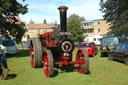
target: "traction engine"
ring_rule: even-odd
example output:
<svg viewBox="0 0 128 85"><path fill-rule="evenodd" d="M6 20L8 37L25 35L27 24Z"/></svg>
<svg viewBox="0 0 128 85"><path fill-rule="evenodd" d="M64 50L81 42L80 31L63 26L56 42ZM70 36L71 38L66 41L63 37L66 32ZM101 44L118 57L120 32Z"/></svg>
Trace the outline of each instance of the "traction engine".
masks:
<svg viewBox="0 0 128 85"><path fill-rule="evenodd" d="M85 74L89 72L89 58L87 53L85 49L81 49L77 50L76 57L76 61L72 61L72 53L74 49L74 45L72 41L66 37L70 34L66 29L66 14L68 7L64 6L61 6L58 8L60 12L60 30L56 28L53 32L47 32L43 34L37 34L38 38L35 38L30 41L30 56L31 64L32 68L42 67L43 65L44 71L45 76L50 77L54 75L53 72L54 71L53 69L55 65L63 66L64 65L76 64L77 70L80 73Z"/></svg>

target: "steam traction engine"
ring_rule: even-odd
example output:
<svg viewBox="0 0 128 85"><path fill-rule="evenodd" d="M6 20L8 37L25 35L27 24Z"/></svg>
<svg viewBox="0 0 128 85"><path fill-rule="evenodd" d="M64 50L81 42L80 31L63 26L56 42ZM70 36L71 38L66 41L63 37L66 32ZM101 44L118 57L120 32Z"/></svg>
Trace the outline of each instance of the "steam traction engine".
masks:
<svg viewBox="0 0 128 85"><path fill-rule="evenodd" d="M44 75L48 77L53 76L53 71L54 65L63 65L76 64L77 69L79 73L83 73L84 74L89 72L89 58L87 53L86 50L82 49L79 49L77 52L76 57L76 61L72 61L72 52L74 48L73 42L69 39L67 37L70 33L66 31L66 12L68 8L69 7L61 6L58 8L60 12L60 23L61 27L60 31L57 29L56 29L52 32L47 32L43 34L38 34L38 38L32 39L30 43L30 56L31 64L32 68L41 67L43 66L44 70Z"/></svg>

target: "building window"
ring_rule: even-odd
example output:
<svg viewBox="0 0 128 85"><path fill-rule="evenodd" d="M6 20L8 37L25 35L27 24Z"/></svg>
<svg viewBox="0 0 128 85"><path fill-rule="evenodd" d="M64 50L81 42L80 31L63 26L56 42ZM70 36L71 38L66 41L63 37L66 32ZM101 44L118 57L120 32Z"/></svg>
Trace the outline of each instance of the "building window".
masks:
<svg viewBox="0 0 128 85"><path fill-rule="evenodd" d="M86 23L84 23L84 26L86 26Z"/></svg>
<svg viewBox="0 0 128 85"><path fill-rule="evenodd" d="M35 32L34 28L33 30L32 28L31 32Z"/></svg>
<svg viewBox="0 0 128 85"><path fill-rule="evenodd" d="M94 29L85 29L84 32L87 33L93 33L94 31Z"/></svg>
<svg viewBox="0 0 128 85"><path fill-rule="evenodd" d="M96 41L96 38L93 38L93 41Z"/></svg>
<svg viewBox="0 0 128 85"><path fill-rule="evenodd" d="M89 23L87 23L87 26L89 26Z"/></svg>
<svg viewBox="0 0 128 85"><path fill-rule="evenodd" d="M94 30L92 29L88 29L89 34L90 33L93 33Z"/></svg>
<svg viewBox="0 0 128 85"><path fill-rule="evenodd" d="M100 32L101 31L99 27L98 32Z"/></svg>
<svg viewBox="0 0 128 85"><path fill-rule="evenodd" d="M90 22L90 26L92 26L92 22Z"/></svg>
<svg viewBox="0 0 128 85"><path fill-rule="evenodd" d="M86 22L85 24L84 22L82 26L93 26L94 25L93 22Z"/></svg>
<svg viewBox="0 0 128 85"><path fill-rule="evenodd" d="M100 21L98 21L98 25L100 25Z"/></svg>

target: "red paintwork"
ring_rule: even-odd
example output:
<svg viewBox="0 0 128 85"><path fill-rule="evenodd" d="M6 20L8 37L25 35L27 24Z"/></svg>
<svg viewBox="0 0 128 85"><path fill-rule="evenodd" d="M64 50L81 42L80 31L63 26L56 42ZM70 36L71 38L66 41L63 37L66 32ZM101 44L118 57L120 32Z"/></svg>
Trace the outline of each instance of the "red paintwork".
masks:
<svg viewBox="0 0 128 85"><path fill-rule="evenodd" d="M85 59L84 57L85 56L84 54L83 51L78 52L76 56L76 61L78 61L79 63L76 63L77 70L79 73L85 73L83 72L83 66L86 66L84 64L86 64ZM86 67L84 67L84 70ZM84 56L83 55L84 55Z"/></svg>
<svg viewBox="0 0 128 85"><path fill-rule="evenodd" d="M51 32L46 32L43 34L37 34L38 37L42 37L41 36L45 38L44 42L43 43L44 46L55 46L58 40L53 41L51 36Z"/></svg>
<svg viewBox="0 0 128 85"><path fill-rule="evenodd" d="M97 48L96 46L93 46L94 42L82 42L79 44L87 44L91 44L91 47L80 47L80 45L78 47L78 49L82 48L86 49L87 52L90 57L91 54L92 56L94 52L99 50Z"/></svg>
<svg viewBox="0 0 128 85"><path fill-rule="evenodd" d="M44 56L43 61L44 72L45 76L47 76L48 78L49 74L49 64L48 57L49 57L47 53L45 51L43 58Z"/></svg>
<svg viewBox="0 0 128 85"><path fill-rule="evenodd" d="M84 64L86 62L84 61L68 61L70 62L66 61L62 61L64 62L57 62L54 64L59 65L60 64L64 65L73 64Z"/></svg>
<svg viewBox="0 0 128 85"><path fill-rule="evenodd" d="M35 39L34 44L30 44L30 51L31 65L34 66L34 64L38 62L38 61L34 62L34 59L38 58L38 59L38 60L43 58L43 63L44 70L45 76L49 77L50 76L52 75L53 71L54 64L61 64L66 65L73 64L77 64L77 66L78 72L82 73L85 73L86 69L84 68L89 65L87 60L89 59L85 59L89 57L88 56L86 52L85 54L85 50L82 49L78 50L77 55L76 61L72 61L72 52L74 48L73 42L69 39L68 38L69 33L66 31L66 12L68 8L69 7L63 6L61 6L57 9L59 9L61 15L60 16L61 20L61 24L60 27L58 26L59 27L53 30L55 31L51 32L47 32L43 34L38 34L36 35L40 38ZM39 56L39 58L38 55L33 55L33 53L35 50L36 49L38 50L35 53L35 54L40 52L44 52L42 53L40 53ZM35 43L37 43L37 47L34 46ZM42 45L42 48L38 47L41 45ZM49 50L50 51L50 55L49 52L46 52ZM42 62L39 61L41 64ZM40 41L41 43L38 42ZM86 63L87 61L87 65ZM33 48L34 47L36 48ZM87 69L88 71L88 68ZM84 72L83 71L84 69Z"/></svg>
<svg viewBox="0 0 128 85"><path fill-rule="evenodd" d="M33 49L33 45L34 44L30 43L31 47L30 45L30 55L31 67L34 68L34 60Z"/></svg>
<svg viewBox="0 0 128 85"><path fill-rule="evenodd" d="M41 36L45 38L43 42L43 45L46 46L55 46L58 40L54 40L53 42L51 35L50 37L51 33L52 32L47 32L43 34L39 34L36 36L40 37L41 37ZM60 56L63 61L62 61L64 65L68 65L69 63L70 62L66 60L70 59L72 60L72 53L69 53L69 55L65 56L64 53L60 53ZM56 50L56 49L55 48L55 50ZM58 62L58 64L59 64L59 63Z"/></svg>
<svg viewBox="0 0 128 85"><path fill-rule="evenodd" d="M80 73L84 73L82 72L83 68L82 66L86 64L85 59L86 58L82 58L81 60L81 54L82 56L83 54L82 50L79 54L79 51L77 54L76 61L72 61L72 53L66 53L66 54L63 52L58 53L59 57L60 57L61 61L56 61L56 59L57 57L53 55L54 64L59 65L57 64L67 65L72 64L76 64L78 72ZM43 34L38 34L37 36L39 37L41 42L44 47L45 45L47 49L48 46L49 48L52 47L56 46L56 42L57 44L58 40L53 40L51 36L51 32L47 32ZM45 77L46 75L48 78L49 74L49 70L50 72L49 67L49 62L48 57L49 57L46 51L45 53L44 51L43 56L43 64ZM33 45L31 42L30 47L30 53L31 65L34 69L34 58L35 56L33 54L34 48L33 50ZM55 48L51 51L53 52L57 52L57 49ZM87 56L85 55L83 56L82 57ZM63 44L62 45L63 47Z"/></svg>

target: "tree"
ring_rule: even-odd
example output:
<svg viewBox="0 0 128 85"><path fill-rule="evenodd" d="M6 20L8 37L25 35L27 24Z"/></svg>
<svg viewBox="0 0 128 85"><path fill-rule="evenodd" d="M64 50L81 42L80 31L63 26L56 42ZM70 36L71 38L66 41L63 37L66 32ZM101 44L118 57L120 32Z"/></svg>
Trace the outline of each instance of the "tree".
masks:
<svg viewBox="0 0 128 85"><path fill-rule="evenodd" d="M84 35L83 32L84 34L83 27L81 27L81 22L86 19L83 19L79 16L75 14L72 14L72 16L71 14L67 20L67 29L70 33L71 31L71 35L69 35L69 38L75 42L79 42L83 40L84 39Z"/></svg>
<svg viewBox="0 0 128 85"><path fill-rule="evenodd" d="M45 20L44 18L43 24L47 24L46 18Z"/></svg>
<svg viewBox="0 0 128 85"><path fill-rule="evenodd" d="M127 17L128 13L128 0L105 0L107 1L101 0L100 4L101 8L100 10L104 13L103 17L108 21L106 22L110 22L111 24L110 31L109 33L113 34L120 35L124 34L128 36L128 15Z"/></svg>
<svg viewBox="0 0 128 85"><path fill-rule="evenodd" d="M22 36L26 33L24 32L28 31L26 27L25 29L25 23L24 22L20 23L18 26L17 24L15 28L17 28L18 29L15 36L17 40L18 39L20 42L22 38Z"/></svg>
<svg viewBox="0 0 128 85"><path fill-rule="evenodd" d="M22 28L23 24L22 23L21 24L17 18L17 17L19 14L23 14L27 13L27 4L25 5L20 4L22 3L17 2L17 0L0 0L0 34L3 35L10 35L14 37L16 37L16 35L20 34L20 32L24 31L23 26ZM25 0L23 0L24 3Z"/></svg>

